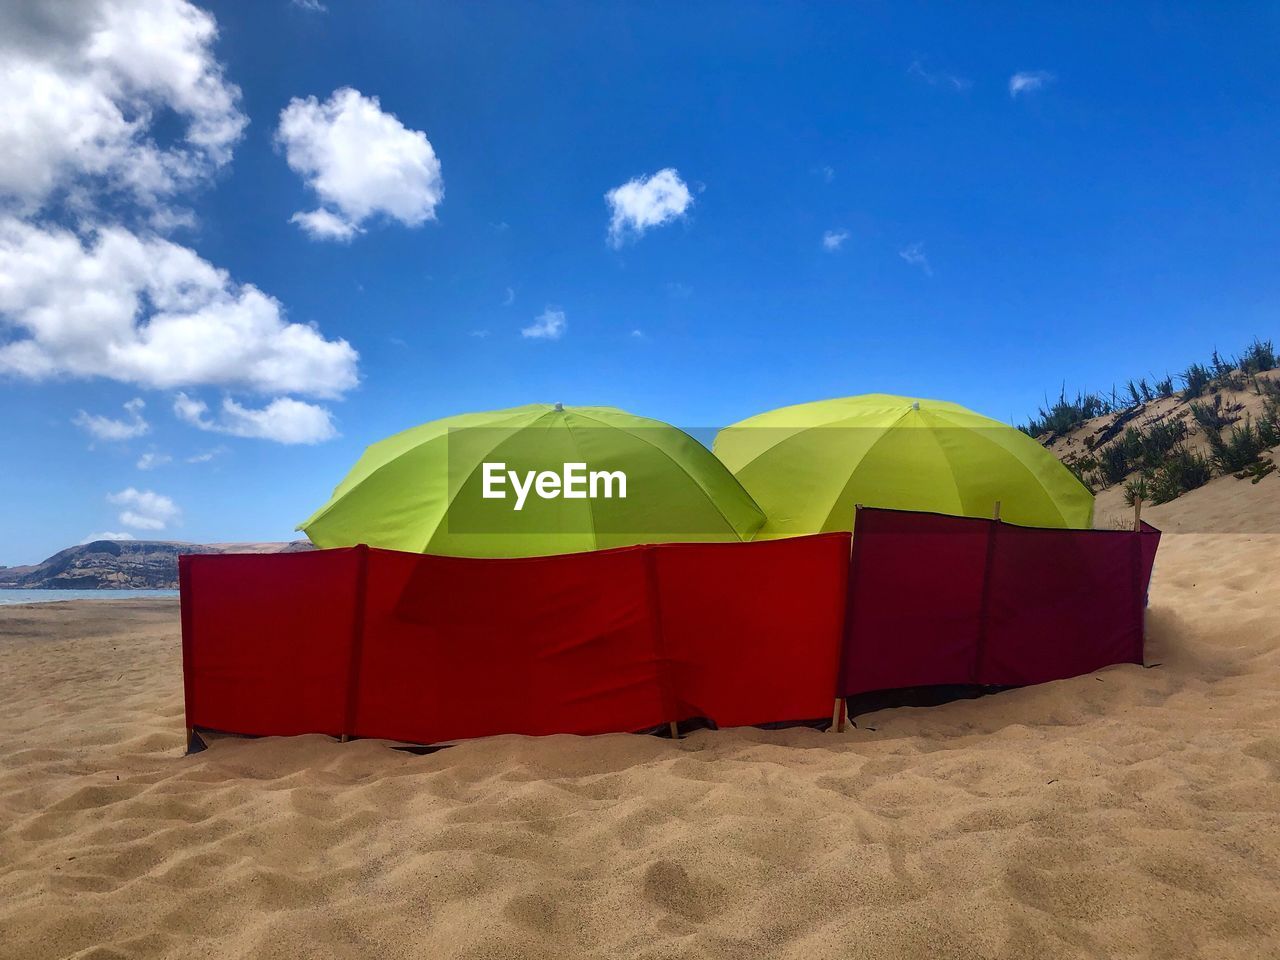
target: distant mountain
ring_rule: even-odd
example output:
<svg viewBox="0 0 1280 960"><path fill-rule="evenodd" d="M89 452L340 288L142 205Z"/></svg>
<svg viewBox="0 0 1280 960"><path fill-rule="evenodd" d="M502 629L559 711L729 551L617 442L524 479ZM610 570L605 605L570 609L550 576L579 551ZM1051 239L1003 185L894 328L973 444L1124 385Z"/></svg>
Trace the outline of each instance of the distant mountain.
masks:
<svg viewBox="0 0 1280 960"><path fill-rule="evenodd" d="M282 553L315 549L307 540L284 543L235 543L201 544L167 541L127 540L98 540L64 549L39 564L0 568L0 588L45 589L176 589L178 585L177 557L186 554L255 553Z"/></svg>

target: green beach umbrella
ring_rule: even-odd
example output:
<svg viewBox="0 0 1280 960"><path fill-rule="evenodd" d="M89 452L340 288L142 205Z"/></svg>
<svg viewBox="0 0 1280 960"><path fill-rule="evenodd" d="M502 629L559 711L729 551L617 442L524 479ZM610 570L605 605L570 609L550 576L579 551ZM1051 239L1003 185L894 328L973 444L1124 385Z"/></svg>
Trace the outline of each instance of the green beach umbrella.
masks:
<svg viewBox="0 0 1280 960"><path fill-rule="evenodd" d="M538 556L654 542L749 540L762 524L763 512L707 448L673 426L612 408L536 404L508 409L449 417L417 426L370 446L320 510L299 526L320 548L364 544L397 550L457 556L490 557Z"/></svg>
<svg viewBox="0 0 1280 960"><path fill-rule="evenodd" d="M1026 434L953 403L880 394L871 394L789 406L755 416L723 429L714 440L714 451L766 512L767 520L757 539L851 529L855 504L991 518L996 500L1001 502L1001 519L1032 526L1084 528L1091 525L1094 497L1052 453Z"/></svg>

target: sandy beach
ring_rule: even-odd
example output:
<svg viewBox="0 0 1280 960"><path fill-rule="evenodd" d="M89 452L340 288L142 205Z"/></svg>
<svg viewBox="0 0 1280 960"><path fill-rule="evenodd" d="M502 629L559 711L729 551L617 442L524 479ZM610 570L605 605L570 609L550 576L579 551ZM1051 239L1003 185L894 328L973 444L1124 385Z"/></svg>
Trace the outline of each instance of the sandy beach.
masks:
<svg viewBox="0 0 1280 960"><path fill-rule="evenodd" d="M204 753L184 759L177 603L157 600L55 604L0 610L0 957L245 957L1249 957L1276 956L1280 928L1280 558L1274 536L1172 534L1161 548L1151 595L1147 668L1123 665L1075 679L927 709L902 708L865 715L844 735L806 730L699 732L677 743L643 736L495 738L416 757L382 742L338 743L322 738L217 741Z"/></svg>

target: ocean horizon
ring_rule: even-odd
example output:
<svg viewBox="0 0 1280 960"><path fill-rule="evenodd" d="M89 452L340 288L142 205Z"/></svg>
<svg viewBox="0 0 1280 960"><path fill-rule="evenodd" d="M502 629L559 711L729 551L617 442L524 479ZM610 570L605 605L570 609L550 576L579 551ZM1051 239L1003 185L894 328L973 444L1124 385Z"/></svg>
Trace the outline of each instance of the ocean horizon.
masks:
<svg viewBox="0 0 1280 960"><path fill-rule="evenodd" d="M0 605L6 605L81 600L112 600L138 598L177 597L179 591L171 589L93 589L85 590L63 589L30 589L0 588Z"/></svg>

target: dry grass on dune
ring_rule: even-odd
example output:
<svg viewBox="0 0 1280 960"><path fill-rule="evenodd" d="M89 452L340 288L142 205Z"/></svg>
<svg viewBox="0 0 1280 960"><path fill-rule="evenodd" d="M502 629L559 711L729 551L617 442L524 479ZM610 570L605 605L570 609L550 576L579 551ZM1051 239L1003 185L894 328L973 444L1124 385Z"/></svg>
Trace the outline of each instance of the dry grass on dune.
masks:
<svg viewBox="0 0 1280 960"><path fill-rule="evenodd" d="M1160 550L1149 616L1151 669L1121 666L1076 679L935 708L880 711L843 736L803 730L702 732L677 743L641 736L496 738L417 757L375 742L339 744L323 738L218 742L197 757L181 757L181 687L176 604L162 601L51 605L0 610L0 957L474 957L1028 957L1275 957L1280 934L1280 551L1274 537L1173 535Z"/></svg>
<svg viewBox="0 0 1280 960"><path fill-rule="evenodd" d="M1242 533L1258 535L1280 533L1280 471L1268 475L1256 484L1227 475L1214 478L1207 484L1164 504L1143 506L1142 517L1167 533ZM1114 486L1098 494L1095 501L1095 526L1105 529L1113 528L1130 529L1132 524L1133 508L1124 504L1122 487Z"/></svg>

